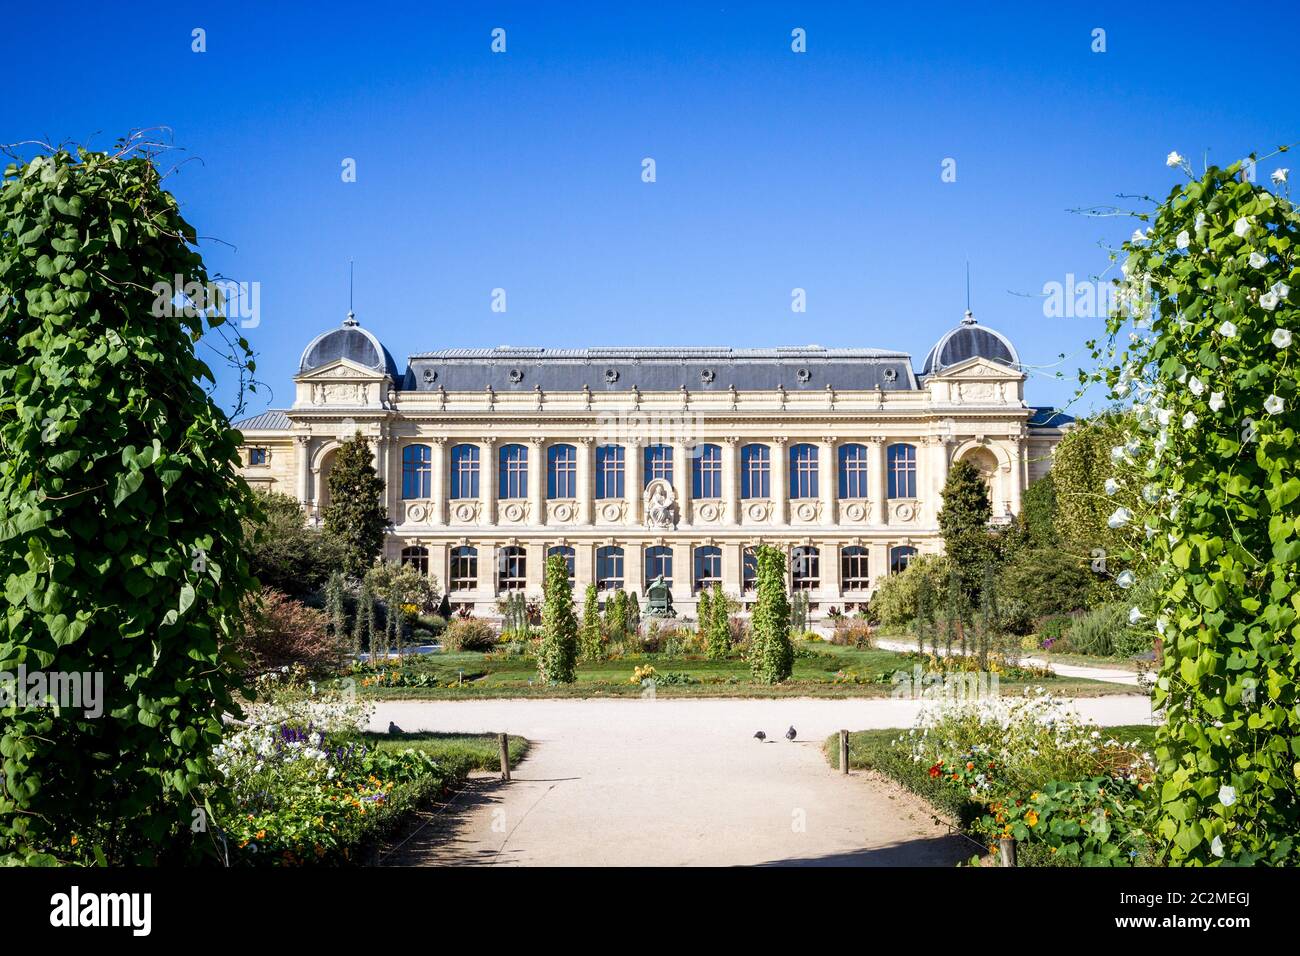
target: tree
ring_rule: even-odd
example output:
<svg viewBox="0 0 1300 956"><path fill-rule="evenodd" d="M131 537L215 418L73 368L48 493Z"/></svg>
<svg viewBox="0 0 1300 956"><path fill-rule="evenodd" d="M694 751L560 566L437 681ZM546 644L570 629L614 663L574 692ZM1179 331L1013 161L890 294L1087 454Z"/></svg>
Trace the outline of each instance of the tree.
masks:
<svg viewBox="0 0 1300 956"><path fill-rule="evenodd" d="M252 573L263 587L269 587L296 597L306 597L319 590L343 559L343 547L333 536L307 526L302 505L296 498L282 493L254 490L257 512L244 519L245 548Z"/></svg>
<svg viewBox="0 0 1300 956"><path fill-rule="evenodd" d="M327 618L327 628L330 636L336 638L343 638L348 634L345 589L345 581L341 572L336 571L330 575L326 585L325 594L325 611Z"/></svg>
<svg viewBox="0 0 1300 956"><path fill-rule="evenodd" d="M984 565L991 560L993 551L988 524L991 517L991 505L987 488L979 472L970 462L963 459L952 463L942 493L942 502L938 521L946 552L958 573L968 602L977 598Z"/></svg>
<svg viewBox="0 0 1300 956"><path fill-rule="evenodd" d="M626 612L626 622L628 631L634 635L640 635L640 614L639 599L636 591L634 590L628 593Z"/></svg>
<svg viewBox="0 0 1300 956"><path fill-rule="evenodd" d="M1024 494L1019 522L1021 532L1026 542L1032 547L1050 547L1057 543L1055 480L1052 471L1048 473L1030 485Z"/></svg>
<svg viewBox="0 0 1300 956"><path fill-rule="evenodd" d="M709 588L701 588L697 601L697 626L701 637L706 637L712 618L711 597Z"/></svg>
<svg viewBox="0 0 1300 956"><path fill-rule="evenodd" d="M359 660L363 645L370 655L370 664L376 667L378 648L375 599L369 583L363 582L359 593L353 627L353 647L354 659Z"/></svg>
<svg viewBox="0 0 1300 956"><path fill-rule="evenodd" d="M242 686L234 645L242 634L241 603L255 587L243 549L243 522L255 507L238 469L240 436L204 390L213 373L195 354L199 342L238 369L242 389L253 366L246 340L225 336L219 299L196 249L196 232L184 219L138 135L112 153L49 148L28 161L8 166L0 183L0 468L0 574L9 598L0 622L0 672L29 670L103 676L100 716L78 707L17 707L0 720L5 790L0 801L0 862L146 864L184 860L214 849L214 827L192 832L196 810L215 820L223 813L211 753L222 740L224 715L241 713L234 693Z"/></svg>
<svg viewBox="0 0 1300 956"><path fill-rule="evenodd" d="M595 583L591 583L586 587L582 615L582 627L580 640L583 659L590 661L599 660L602 652L600 611L598 590Z"/></svg>
<svg viewBox="0 0 1300 956"><path fill-rule="evenodd" d="M1108 319L1108 339L1093 350L1104 366L1097 375L1117 401L1136 394L1133 426L1108 451L1118 495L1108 496L1106 525L1118 535L1121 554L1110 554L1111 574L1131 559L1115 583L1127 597L1126 582L1156 582L1147 601L1129 597L1131 622L1157 625L1164 651L1152 703L1168 717L1157 733L1159 815L1154 830L1163 860L1174 865L1252 864L1296 866L1300 859L1300 764L1295 746L1300 736L1300 657L1295 651L1298 614L1295 599L1300 562L1300 439L1296 427L1300 377L1291 331L1300 327L1300 211L1288 198L1254 183L1245 160L1198 175L1174 152L1168 160L1188 177L1157 208L1139 213L1149 227L1127 244L1118 308Z"/></svg>
<svg viewBox="0 0 1300 956"><path fill-rule="evenodd" d="M545 565L544 600L542 619L542 634L538 655L539 678L544 683L572 683L576 678L576 664L578 645L578 626L573 607L573 600L567 562L563 556L557 554L549 557Z"/></svg>
<svg viewBox="0 0 1300 956"><path fill-rule="evenodd" d="M328 481L330 501L324 512L324 530L335 537L342 545L342 569L352 578L360 580L381 553L389 522L383 500L383 482L375 471L369 441L358 432L354 437L343 442L337 450Z"/></svg>
<svg viewBox="0 0 1300 956"><path fill-rule="evenodd" d="M708 658L716 660L725 659L730 652L731 633L730 628L730 603L721 585L714 583L712 597L709 603L709 619L701 618L701 627L705 630Z"/></svg>
<svg viewBox="0 0 1300 956"><path fill-rule="evenodd" d="M750 660L752 674L756 680L766 683L777 683L789 678L793 669L793 647L789 637L790 607L785 588L786 566L784 553L769 545L760 545L756 551L757 562L756 601L751 620L751 637Z"/></svg>
<svg viewBox="0 0 1300 956"><path fill-rule="evenodd" d="M436 581L410 564L401 565L391 562L380 561L371 566L364 579L372 594L382 600L385 608L384 641L386 647L394 646L400 661L404 651L404 630L409 613L427 613L436 605L438 596Z"/></svg>
<svg viewBox="0 0 1300 956"><path fill-rule="evenodd" d="M627 595L625 591L619 590L606 601L606 624L612 641L622 641L627 635Z"/></svg>

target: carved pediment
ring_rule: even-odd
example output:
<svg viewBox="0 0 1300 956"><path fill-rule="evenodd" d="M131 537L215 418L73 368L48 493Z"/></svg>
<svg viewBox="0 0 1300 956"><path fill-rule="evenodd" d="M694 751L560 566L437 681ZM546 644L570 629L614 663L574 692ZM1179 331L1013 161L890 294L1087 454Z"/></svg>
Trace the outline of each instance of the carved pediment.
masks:
<svg viewBox="0 0 1300 956"><path fill-rule="evenodd" d="M328 406L357 407L381 407L390 384L386 373L374 370L344 358L295 377L297 397L294 408Z"/></svg>
<svg viewBox="0 0 1300 956"><path fill-rule="evenodd" d="M930 380L993 381L1018 380L1024 378L1023 373L1010 367L983 357L974 357L965 361L949 367L939 373L929 376Z"/></svg>
<svg viewBox="0 0 1300 956"><path fill-rule="evenodd" d="M315 383L341 381L381 382L387 377L386 373L371 369L347 359L340 359L332 363L295 377L295 382L306 383Z"/></svg>

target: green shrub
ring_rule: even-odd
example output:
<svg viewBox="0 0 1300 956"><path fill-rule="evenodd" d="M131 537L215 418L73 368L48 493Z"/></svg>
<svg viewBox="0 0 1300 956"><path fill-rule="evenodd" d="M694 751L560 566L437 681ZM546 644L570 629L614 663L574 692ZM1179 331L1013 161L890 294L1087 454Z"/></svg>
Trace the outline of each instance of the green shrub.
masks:
<svg viewBox="0 0 1300 956"><path fill-rule="evenodd" d="M999 602L1008 608L1002 615L1003 626L1015 634L1029 633L1034 623L1042 618L1067 614L1086 607L1095 587L1093 574L1086 561L1059 548L1027 548L1016 552L998 572L996 587Z"/></svg>
<svg viewBox="0 0 1300 956"><path fill-rule="evenodd" d="M932 594L937 597L946 593L948 584L948 561L943 555L919 555L912 560L904 571L885 577L880 583L870 602L870 614L885 628L904 628L910 626L917 615L919 583L922 577L928 578Z"/></svg>
<svg viewBox="0 0 1300 956"><path fill-rule="evenodd" d="M471 651L490 651L496 647L498 636L496 629L484 619L472 618L460 618L449 623L442 635L441 641L444 651L450 652Z"/></svg>
<svg viewBox="0 0 1300 956"><path fill-rule="evenodd" d="M869 648L874 646L874 636L871 626L864 620L857 618L842 618L836 621L830 642L837 645L861 648Z"/></svg>
<svg viewBox="0 0 1300 956"><path fill-rule="evenodd" d="M785 590L786 568L785 556L781 551L768 545L760 545L757 550L757 599L751 619L751 636L748 657L753 678L764 683L778 683L788 678L792 672L794 653L790 638L790 607Z"/></svg>
<svg viewBox="0 0 1300 956"><path fill-rule="evenodd" d="M572 683L576 678L576 664L578 653L578 622L574 610L567 562L563 556L555 554L546 561L544 583L544 602L542 616L542 633L538 653L538 672L541 683Z"/></svg>

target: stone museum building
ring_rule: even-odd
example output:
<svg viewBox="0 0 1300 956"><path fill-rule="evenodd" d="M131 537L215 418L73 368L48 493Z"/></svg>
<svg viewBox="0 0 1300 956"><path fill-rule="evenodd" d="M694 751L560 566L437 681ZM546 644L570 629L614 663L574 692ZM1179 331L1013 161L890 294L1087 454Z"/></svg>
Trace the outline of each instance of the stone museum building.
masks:
<svg viewBox="0 0 1300 956"><path fill-rule="evenodd" d="M236 422L244 437L242 474L253 487L295 495L314 524L329 502L328 477L339 442L359 432L370 440L392 522L384 557L416 565L435 577L454 605L490 614L507 591L540 596L545 557L562 553L579 592L593 581L601 591L636 590L663 574L679 613L692 614L697 591L718 582L739 601L753 599L755 544L768 543L787 552L791 590L807 590L812 610L851 609L867 600L878 582L919 554L943 550L936 517L949 464L962 458L977 466L989 486L995 522L1011 520L1028 485L1046 472L1070 417L1024 403L1025 375L1012 342L967 314L932 347L918 372L907 353L877 349L777 348L519 348L449 349L411 355L405 369L355 317L313 339L301 355L292 406Z"/></svg>

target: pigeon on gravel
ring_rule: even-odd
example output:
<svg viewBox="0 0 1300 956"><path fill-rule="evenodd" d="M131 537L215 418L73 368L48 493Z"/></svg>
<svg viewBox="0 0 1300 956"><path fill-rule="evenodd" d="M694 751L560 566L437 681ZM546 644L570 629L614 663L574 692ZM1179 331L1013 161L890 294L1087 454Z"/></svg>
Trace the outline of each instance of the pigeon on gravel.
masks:
<svg viewBox="0 0 1300 956"><path fill-rule="evenodd" d="M399 734L404 732L394 722L390 721L387 732L390 734Z"/></svg>
<svg viewBox="0 0 1300 956"><path fill-rule="evenodd" d="M786 739L793 742L796 739L797 733L796 729L791 725L787 731L785 735Z"/></svg>
<svg viewBox="0 0 1300 956"><path fill-rule="evenodd" d="M766 741L766 735L764 731L758 730L753 736L761 742Z"/></svg>

